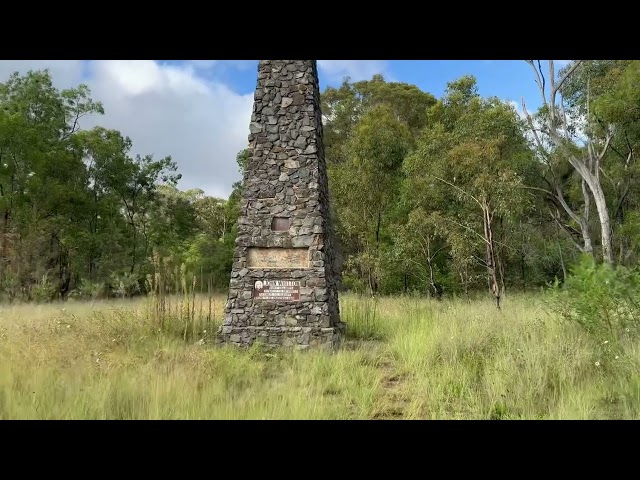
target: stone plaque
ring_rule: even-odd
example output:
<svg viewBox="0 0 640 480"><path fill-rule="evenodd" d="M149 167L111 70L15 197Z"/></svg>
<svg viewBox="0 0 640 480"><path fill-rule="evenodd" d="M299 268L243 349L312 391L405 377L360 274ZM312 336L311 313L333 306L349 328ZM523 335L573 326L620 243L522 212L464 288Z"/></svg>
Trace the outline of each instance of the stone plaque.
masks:
<svg viewBox="0 0 640 480"><path fill-rule="evenodd" d="M272 248L250 247L247 252L247 268L260 268L279 269L283 268L290 269L294 268L299 269L304 269L309 268L309 252L307 248Z"/></svg>
<svg viewBox="0 0 640 480"><path fill-rule="evenodd" d="M300 280L258 280L254 283L253 298L260 300L283 301L298 301L300 298Z"/></svg>

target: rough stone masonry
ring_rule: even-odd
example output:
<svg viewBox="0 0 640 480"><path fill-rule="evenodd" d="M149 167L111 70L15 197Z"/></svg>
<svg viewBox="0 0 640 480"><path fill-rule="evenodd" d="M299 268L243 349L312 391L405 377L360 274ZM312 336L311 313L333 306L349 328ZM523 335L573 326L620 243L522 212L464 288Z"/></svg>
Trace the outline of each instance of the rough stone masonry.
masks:
<svg viewBox="0 0 640 480"><path fill-rule="evenodd" d="M288 346L304 349L311 346L338 347L344 335L345 325L340 319L337 288L338 274L332 247L333 231L329 208L328 185L324 155L322 119L319 101L319 86L316 60L260 60L258 68L258 79L249 134L250 161L245 173L241 212L224 322L218 333L218 341L247 347L257 341L272 346Z"/></svg>

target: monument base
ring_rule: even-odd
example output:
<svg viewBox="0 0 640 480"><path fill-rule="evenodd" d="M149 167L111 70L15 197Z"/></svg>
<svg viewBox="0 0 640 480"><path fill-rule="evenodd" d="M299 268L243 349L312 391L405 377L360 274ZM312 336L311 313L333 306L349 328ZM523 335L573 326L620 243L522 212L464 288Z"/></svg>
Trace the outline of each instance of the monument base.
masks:
<svg viewBox="0 0 640 480"><path fill-rule="evenodd" d="M216 344L229 344L241 347L250 347L255 341L268 347L289 347L297 349L304 349L317 347L334 350L340 347L345 335L345 323L338 326L325 328L319 327L303 327L283 326L271 327L249 326L236 327L230 326L221 326L217 334Z"/></svg>

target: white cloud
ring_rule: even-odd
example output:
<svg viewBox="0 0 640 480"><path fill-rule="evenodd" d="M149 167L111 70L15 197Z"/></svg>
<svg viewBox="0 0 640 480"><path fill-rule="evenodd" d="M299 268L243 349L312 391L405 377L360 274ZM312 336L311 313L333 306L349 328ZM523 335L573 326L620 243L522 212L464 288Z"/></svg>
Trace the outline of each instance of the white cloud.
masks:
<svg viewBox="0 0 640 480"><path fill-rule="evenodd" d="M0 83L6 82L11 74L17 71L23 74L30 70L40 70L48 68L51 72L55 85L60 88L64 88L81 83L84 67L82 60L60 60L56 61L46 60L0 60Z"/></svg>
<svg viewBox="0 0 640 480"><path fill-rule="evenodd" d="M512 100L507 100L506 103L508 103L515 111L521 118L525 119L526 117L522 108L522 104Z"/></svg>
<svg viewBox="0 0 640 480"><path fill-rule="evenodd" d="M18 71L23 74L30 70L50 69L55 86L61 89L87 83L92 91L92 97L105 105L105 115L83 119L81 127L87 129L97 125L118 130L133 140L132 154L153 154L157 159L171 154L183 176L179 184L180 189L200 188L210 195L227 197L234 182L240 179L235 159L237 152L247 146L249 125L253 99L253 91L242 96L215 78L227 68L253 75L257 64L256 60L189 60L176 64L147 60L99 60L87 62L80 60L2 60L0 64L0 82L6 81L11 73ZM376 73L382 73L390 81L388 60L319 60L318 65L330 82L341 81L344 76L350 76L353 81L369 79Z"/></svg>
<svg viewBox="0 0 640 480"><path fill-rule="evenodd" d="M225 197L230 193L232 183L240 178L235 160L236 153L247 145L248 129L252 107L253 94L239 95L223 84L208 80L201 74L203 69L215 69L217 64L185 62L179 65L163 64L150 60L79 61L6 61L0 61L0 82L5 81L12 72L50 68L55 85L59 88L67 88L83 82L90 86L93 98L103 102L107 114L85 119L81 126L86 129L98 125L119 130L133 140L132 154L153 154L157 159L171 154L183 176L178 188L200 188L210 195Z"/></svg>
<svg viewBox="0 0 640 480"><path fill-rule="evenodd" d="M318 65L331 81L340 81L347 76L351 77L351 81L369 80L375 74L383 74L387 80L391 80L388 68L389 65L387 60L318 60Z"/></svg>

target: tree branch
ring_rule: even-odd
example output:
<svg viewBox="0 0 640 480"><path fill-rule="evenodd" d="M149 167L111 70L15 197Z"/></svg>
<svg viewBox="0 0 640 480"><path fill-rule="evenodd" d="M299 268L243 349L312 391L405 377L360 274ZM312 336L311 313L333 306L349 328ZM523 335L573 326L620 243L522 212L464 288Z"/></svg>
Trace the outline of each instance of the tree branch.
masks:
<svg viewBox="0 0 640 480"><path fill-rule="evenodd" d="M589 217L590 211L590 200L589 193L587 190L587 186L585 180L582 180L581 185L584 201L584 207L583 212L584 210L583 218L585 223L587 222Z"/></svg>
<svg viewBox="0 0 640 480"><path fill-rule="evenodd" d="M554 215L552 211L550 209L550 212L549 212L556 223L567 235L570 240L579 251L584 251L584 249L581 245L576 242L571 231L565 224L561 222L558 215Z"/></svg>
<svg viewBox="0 0 640 480"><path fill-rule="evenodd" d="M542 192L552 197L554 196L553 192L550 191L543 188L530 186L522 185L520 185L519 188L523 188L529 190L533 190Z"/></svg>
<svg viewBox="0 0 640 480"><path fill-rule="evenodd" d="M555 90L560 92L565 82L583 61L581 60L576 60L567 71L561 78L558 82L556 87Z"/></svg>
<svg viewBox="0 0 640 480"><path fill-rule="evenodd" d="M536 68L533 60L525 60L530 65L533 70L536 77L536 82L538 85L543 101L543 106L548 104L545 91L545 85L544 76L542 75L541 68L539 72ZM540 65L538 60L539 67Z"/></svg>
<svg viewBox="0 0 640 480"><path fill-rule="evenodd" d="M471 255L472 258L476 259L477 262L482 266L486 268L488 265L486 261L486 260L480 258L474 255Z"/></svg>
<svg viewBox="0 0 640 480"><path fill-rule="evenodd" d="M538 132L533 123L533 120L526 107L526 103L525 102L524 97L521 97L522 108L531 132L533 134L535 142L538 148L542 154L546 156L547 152L538 134Z"/></svg>
<svg viewBox="0 0 640 480"><path fill-rule="evenodd" d="M598 161L601 161L606 153L609 147L612 137L611 133L608 130L605 139L605 143L601 151L597 156Z"/></svg>
<svg viewBox="0 0 640 480"><path fill-rule="evenodd" d="M558 186L556 189L556 197L564 209L571 218L579 224L582 225L582 220L569 206L566 202L561 190Z"/></svg>
<svg viewBox="0 0 640 480"><path fill-rule="evenodd" d="M469 196L471 198L481 207L482 207L482 203L471 194L465 191L459 187L439 177L435 176L432 176L436 179L456 189L465 195Z"/></svg>
<svg viewBox="0 0 640 480"><path fill-rule="evenodd" d="M430 258L431 261L433 261L433 260L439 252L446 248L446 245L444 245L436 250Z"/></svg>
<svg viewBox="0 0 640 480"><path fill-rule="evenodd" d="M466 225L460 223L452 219L447 217L443 217L445 220L455 224L469 231L481 239L482 239L483 243L488 243L487 239L483 236L478 233L470 227Z"/></svg>

